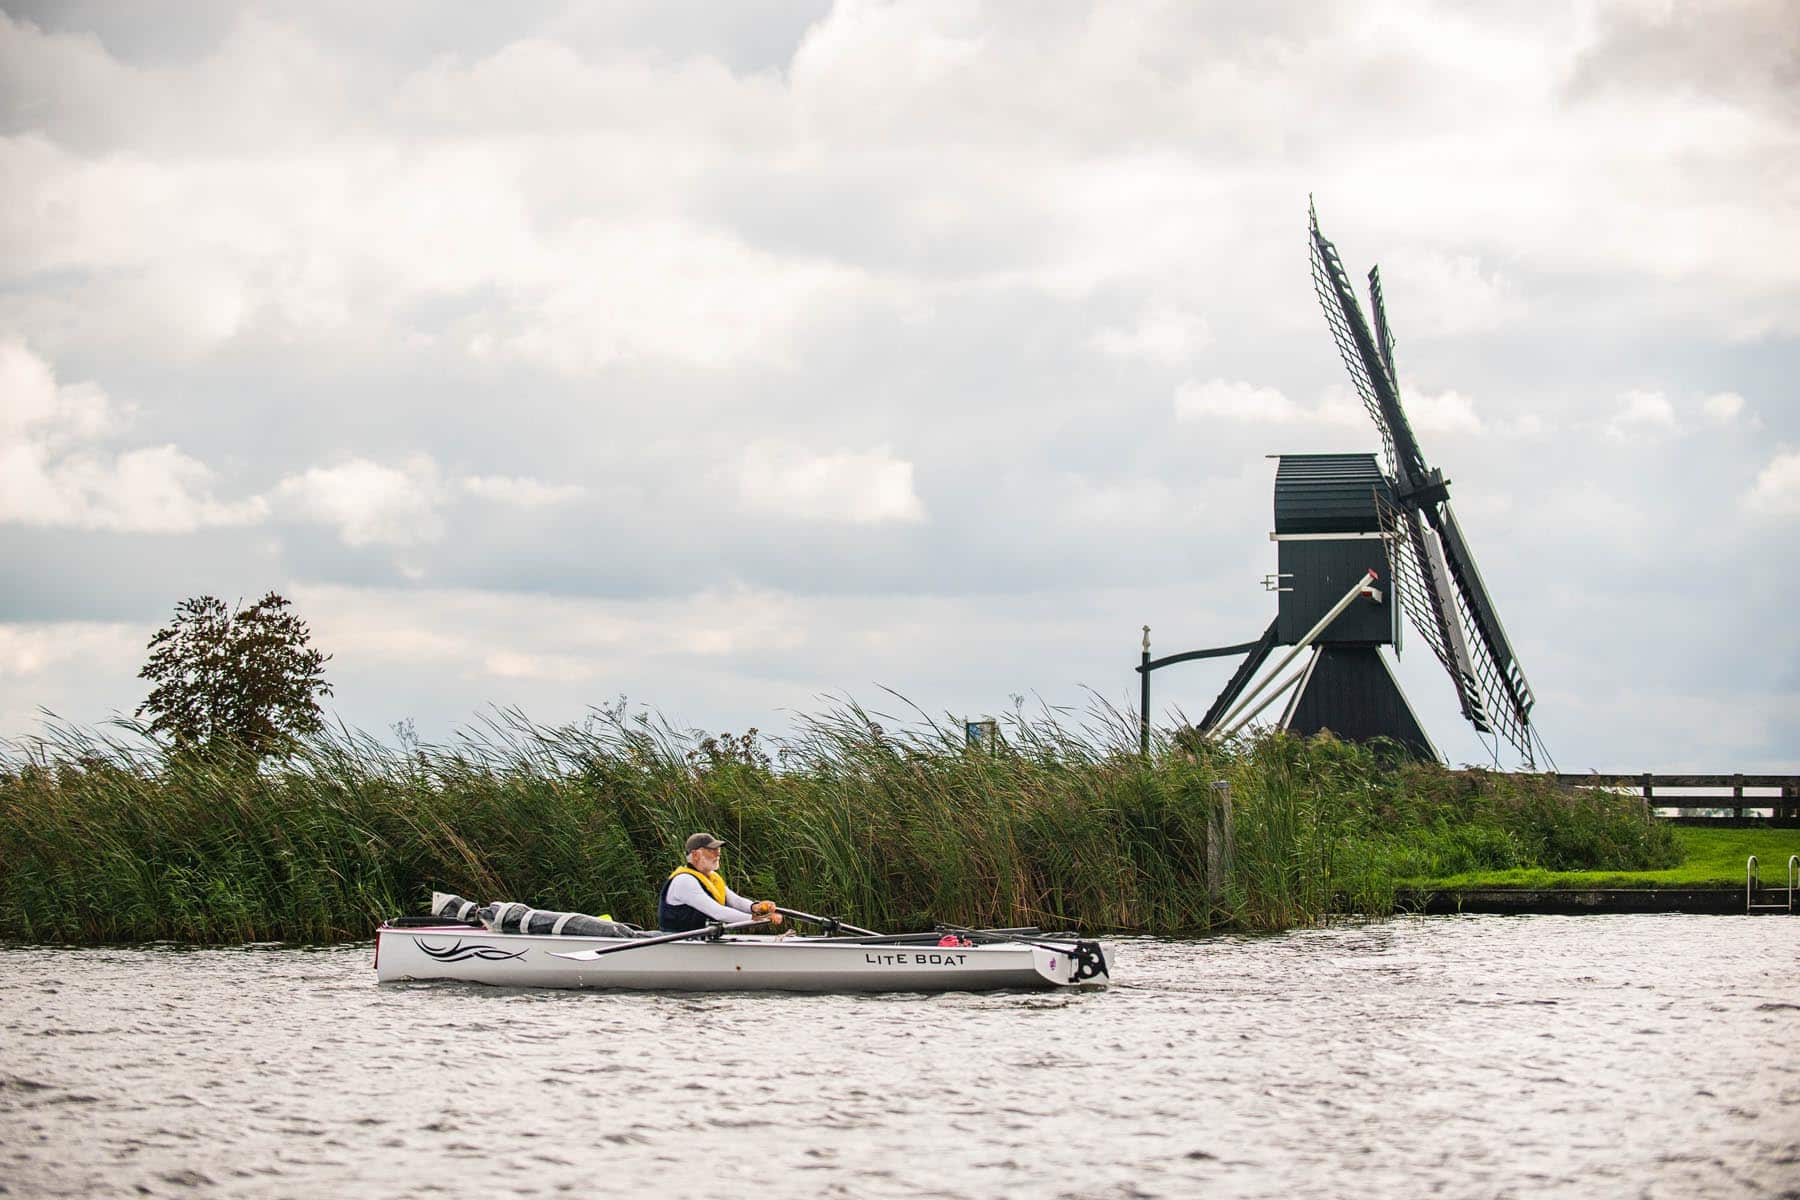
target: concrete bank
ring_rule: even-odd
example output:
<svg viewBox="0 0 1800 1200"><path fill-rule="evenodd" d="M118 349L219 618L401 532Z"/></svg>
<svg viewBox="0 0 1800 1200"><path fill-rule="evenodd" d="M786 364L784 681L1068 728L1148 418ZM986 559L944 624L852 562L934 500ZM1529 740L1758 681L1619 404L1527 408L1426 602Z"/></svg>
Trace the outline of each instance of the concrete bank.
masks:
<svg viewBox="0 0 1800 1200"><path fill-rule="evenodd" d="M1399 910L1436 914L1472 913L1581 915L1596 914L1676 913L1744 915L1747 907L1743 887L1729 888L1648 889L1488 889L1402 894L1397 905ZM1759 899L1774 900L1778 896L1764 896ZM1785 902L1785 890L1777 894Z"/></svg>

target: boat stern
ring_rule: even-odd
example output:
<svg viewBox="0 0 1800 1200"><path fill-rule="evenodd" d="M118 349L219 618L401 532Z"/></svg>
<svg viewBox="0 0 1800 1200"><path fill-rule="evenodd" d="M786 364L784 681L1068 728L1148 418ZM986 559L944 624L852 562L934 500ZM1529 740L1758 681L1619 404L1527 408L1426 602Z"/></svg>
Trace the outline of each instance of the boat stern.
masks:
<svg viewBox="0 0 1800 1200"><path fill-rule="evenodd" d="M1104 987L1110 983L1112 949L1097 941L1077 940L1066 947L1035 944L1033 962L1039 974L1052 984L1063 987Z"/></svg>

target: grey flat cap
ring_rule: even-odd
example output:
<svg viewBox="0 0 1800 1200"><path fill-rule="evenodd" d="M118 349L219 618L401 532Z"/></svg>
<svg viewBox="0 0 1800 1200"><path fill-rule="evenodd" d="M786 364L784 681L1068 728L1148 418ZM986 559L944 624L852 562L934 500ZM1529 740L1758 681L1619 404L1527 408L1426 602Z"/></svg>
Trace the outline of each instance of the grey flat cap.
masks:
<svg viewBox="0 0 1800 1200"><path fill-rule="evenodd" d="M709 833L703 832L698 832L691 835L686 841L685 847L687 854L699 849L714 849L722 847L727 843Z"/></svg>

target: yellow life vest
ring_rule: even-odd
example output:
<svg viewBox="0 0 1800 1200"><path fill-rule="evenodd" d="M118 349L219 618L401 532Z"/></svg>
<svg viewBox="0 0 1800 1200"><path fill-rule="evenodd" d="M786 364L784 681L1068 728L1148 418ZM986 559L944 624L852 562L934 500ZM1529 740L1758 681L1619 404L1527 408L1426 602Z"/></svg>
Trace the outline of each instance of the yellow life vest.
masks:
<svg viewBox="0 0 1800 1200"><path fill-rule="evenodd" d="M717 871L704 873L684 864L671 872L669 879L672 880L682 874L690 875L697 879L715 903L722 906L726 905L727 887L721 875Z"/></svg>

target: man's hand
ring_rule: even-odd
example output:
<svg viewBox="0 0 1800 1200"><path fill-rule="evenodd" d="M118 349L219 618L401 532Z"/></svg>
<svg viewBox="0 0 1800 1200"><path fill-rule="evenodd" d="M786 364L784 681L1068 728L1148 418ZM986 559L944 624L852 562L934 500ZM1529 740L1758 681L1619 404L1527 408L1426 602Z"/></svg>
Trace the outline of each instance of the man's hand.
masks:
<svg viewBox="0 0 1800 1200"><path fill-rule="evenodd" d="M765 919L773 926L779 927L783 922L783 918L781 914L775 911L776 907L775 902L770 900L754 901L751 908L751 916Z"/></svg>

